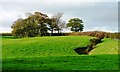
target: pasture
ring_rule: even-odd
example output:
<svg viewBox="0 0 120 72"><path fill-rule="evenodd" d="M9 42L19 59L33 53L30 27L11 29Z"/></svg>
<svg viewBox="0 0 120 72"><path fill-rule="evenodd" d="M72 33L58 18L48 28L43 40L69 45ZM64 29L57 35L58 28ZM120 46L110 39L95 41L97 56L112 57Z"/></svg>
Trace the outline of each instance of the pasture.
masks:
<svg viewBox="0 0 120 72"><path fill-rule="evenodd" d="M107 38L103 39L103 42L97 45L95 49L91 51L92 52L88 55L80 55L75 52L74 49L78 47L83 47L87 46L90 42L88 41L93 37L85 36L67 36L47 37L43 37L25 38L15 39L11 36L3 36L2 39L2 62L3 70L118 70L118 40L113 40L109 38Z"/></svg>

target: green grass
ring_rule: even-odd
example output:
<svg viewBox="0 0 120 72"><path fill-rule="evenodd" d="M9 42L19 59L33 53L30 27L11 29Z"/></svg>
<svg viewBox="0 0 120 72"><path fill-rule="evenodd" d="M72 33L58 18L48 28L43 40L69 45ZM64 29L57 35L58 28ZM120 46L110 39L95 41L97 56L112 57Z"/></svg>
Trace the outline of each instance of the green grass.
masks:
<svg viewBox="0 0 120 72"><path fill-rule="evenodd" d="M118 41L116 40L109 39L105 39L104 38L103 43L98 44L96 48L92 51L90 55L78 55L74 50L75 48L80 47L84 47L88 45L89 43L89 39L93 37L83 36L70 36L46 37L42 37L28 38L14 39L14 38L10 36L4 37L6 36L2 37L2 51L3 69L5 70L9 69L18 70L118 70L118 47L117 45ZM112 49L111 51L109 50Z"/></svg>
<svg viewBox="0 0 120 72"><path fill-rule="evenodd" d="M3 67L4 69L19 70L117 70L118 68L118 56L116 55L101 55L85 56L81 55L83 56L56 56L58 57L54 56L50 57L51 56L47 57L40 57L24 58L15 58L3 59Z"/></svg>
<svg viewBox="0 0 120 72"><path fill-rule="evenodd" d="M109 38L105 38L104 40L103 38L103 42L95 46L97 47L93 50L91 52L92 55L101 54L118 54L118 40L114 40ZM119 42L120 42L120 41L119 40Z"/></svg>
<svg viewBox="0 0 120 72"><path fill-rule="evenodd" d="M90 37L80 37L78 36L74 37L72 36L66 37L62 36L64 37L45 37L27 38L17 39L13 39L7 38L9 39L4 38L6 39L3 38L2 43L2 52L3 58L10 57L32 57L30 56L34 57L47 56L67 56L78 55L74 50L75 48L80 47L86 46L90 43L89 42Z"/></svg>

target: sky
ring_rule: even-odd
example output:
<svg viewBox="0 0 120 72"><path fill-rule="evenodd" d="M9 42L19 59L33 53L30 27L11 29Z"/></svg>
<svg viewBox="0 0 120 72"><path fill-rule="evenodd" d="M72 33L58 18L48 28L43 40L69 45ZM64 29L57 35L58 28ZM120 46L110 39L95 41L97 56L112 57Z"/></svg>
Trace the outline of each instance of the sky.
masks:
<svg viewBox="0 0 120 72"><path fill-rule="evenodd" d="M79 18L83 20L84 27L84 31L99 31L114 32L118 32L118 0L73 0L58 0L60 1L54 0L40 0L42 1L36 0L1 0L0 3L0 33L5 33L10 32L12 31L11 26L14 21L21 17L24 18L26 13L30 12L31 13L38 11L46 14L50 17L51 16L54 14L59 13L63 13L63 15L62 19L67 23L69 19L74 18ZM66 32L68 32L68 30L63 31Z"/></svg>

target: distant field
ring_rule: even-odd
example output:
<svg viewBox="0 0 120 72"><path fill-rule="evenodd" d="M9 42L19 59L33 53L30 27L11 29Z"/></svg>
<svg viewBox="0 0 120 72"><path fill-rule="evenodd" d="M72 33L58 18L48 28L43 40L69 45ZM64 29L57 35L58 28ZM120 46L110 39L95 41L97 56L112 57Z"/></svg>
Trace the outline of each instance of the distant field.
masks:
<svg viewBox="0 0 120 72"><path fill-rule="evenodd" d="M14 39L13 37L9 36L6 36L2 37L2 51L3 69L8 69L27 70L117 70L118 68L118 40L106 39L103 40L103 43L98 44L96 48L89 54L91 55L78 55L74 50L75 48L80 47L84 47L88 45L89 43L89 39L93 38L92 37L84 36L67 36L49 37L42 37L28 38Z"/></svg>

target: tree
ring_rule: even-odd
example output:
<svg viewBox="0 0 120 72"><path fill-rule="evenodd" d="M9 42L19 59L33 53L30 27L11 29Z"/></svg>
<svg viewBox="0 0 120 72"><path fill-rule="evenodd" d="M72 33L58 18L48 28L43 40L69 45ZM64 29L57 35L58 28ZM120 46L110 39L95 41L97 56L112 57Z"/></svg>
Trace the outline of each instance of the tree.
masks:
<svg viewBox="0 0 120 72"><path fill-rule="evenodd" d="M51 19L51 22L49 28L50 26L51 35L53 32L54 31L58 31L58 34L64 27L65 29L65 21L62 21L61 17L63 16L63 13L56 13L58 14L54 14Z"/></svg>
<svg viewBox="0 0 120 72"><path fill-rule="evenodd" d="M77 18L72 18L72 20L71 18L67 24L68 25L66 26L71 28L71 31L80 32L78 31L83 31L84 25L82 24L83 22L81 19Z"/></svg>
<svg viewBox="0 0 120 72"><path fill-rule="evenodd" d="M51 31L51 36L53 33L54 29L56 26L55 22L54 24L55 19L51 18L52 19L48 20L48 30Z"/></svg>
<svg viewBox="0 0 120 72"><path fill-rule="evenodd" d="M57 31L58 29L58 33L62 30L64 29L62 28L66 28L65 27L66 22L61 20L60 20L58 24Z"/></svg>
<svg viewBox="0 0 120 72"><path fill-rule="evenodd" d="M38 35L43 36L47 33L48 29L47 27L47 23L49 20L48 16L45 14L40 13L42 12L36 12L33 14L29 13L27 14L27 18L23 19L19 19L15 21L11 27L13 30L12 32L13 36L20 37L27 37L25 36L29 37L33 37Z"/></svg>
<svg viewBox="0 0 120 72"><path fill-rule="evenodd" d="M12 31L12 35L18 37L23 37L24 36L23 32L24 28L24 23L23 19L19 18L19 19L15 21L11 27L13 30Z"/></svg>
<svg viewBox="0 0 120 72"><path fill-rule="evenodd" d="M43 36L47 33L48 29L47 24L48 24L50 20L46 14L43 14L39 12L35 12L34 19L38 27L38 32L40 36Z"/></svg>

